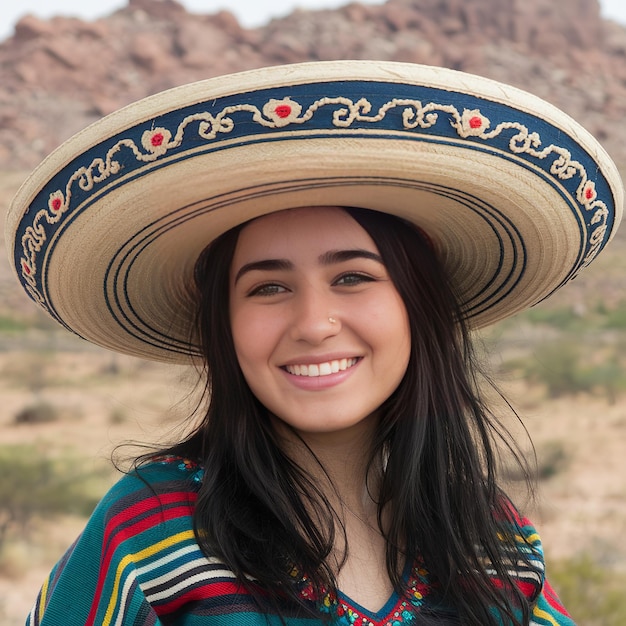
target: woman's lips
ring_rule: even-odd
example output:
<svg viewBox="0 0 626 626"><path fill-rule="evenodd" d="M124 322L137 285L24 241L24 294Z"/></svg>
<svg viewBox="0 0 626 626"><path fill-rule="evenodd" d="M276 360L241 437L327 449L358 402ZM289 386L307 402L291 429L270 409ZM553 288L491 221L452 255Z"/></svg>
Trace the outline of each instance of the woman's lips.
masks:
<svg viewBox="0 0 626 626"><path fill-rule="evenodd" d="M284 375L295 388L305 391L321 391L335 387L352 377L358 369L363 357L345 357L347 358L330 359L313 363L291 363L280 368Z"/></svg>
<svg viewBox="0 0 626 626"><path fill-rule="evenodd" d="M345 358L310 364L295 364L283 366L288 373L296 376L309 377L322 377L344 371L354 366L357 362L359 358L354 357L350 358Z"/></svg>

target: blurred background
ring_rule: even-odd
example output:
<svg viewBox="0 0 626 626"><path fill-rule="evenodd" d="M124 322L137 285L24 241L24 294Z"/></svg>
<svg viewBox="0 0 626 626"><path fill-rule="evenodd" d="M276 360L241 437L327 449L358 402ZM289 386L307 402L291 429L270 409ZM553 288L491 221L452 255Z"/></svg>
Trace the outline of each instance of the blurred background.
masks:
<svg viewBox="0 0 626 626"><path fill-rule="evenodd" d="M14 193L32 168L62 141L91 122L132 101L172 86L229 72L269 65L321 59L379 59L440 65L483 75L529 90L564 109L599 138L625 175L626 171L626 4L621 0L397 0L345 4L337 0L292 3L137 0L90 3L57 0L23 1L0 7L0 206L3 216ZM535 499L525 496L516 471L504 464L502 470L521 508L535 520L546 546L550 578L579 625L589 626L626 625L626 257L626 231L624 227L600 258L573 283L541 305L480 333L486 362L535 443L537 491ZM22 293L6 261L0 264L0 626L21 625L47 572L80 531L94 505L118 475L110 462L113 454L123 463L140 449L126 442L166 442L180 436L197 398L197 375L192 369L160 365L110 353L75 338L53 324ZM532 459L529 437L502 402L502 412Z"/></svg>

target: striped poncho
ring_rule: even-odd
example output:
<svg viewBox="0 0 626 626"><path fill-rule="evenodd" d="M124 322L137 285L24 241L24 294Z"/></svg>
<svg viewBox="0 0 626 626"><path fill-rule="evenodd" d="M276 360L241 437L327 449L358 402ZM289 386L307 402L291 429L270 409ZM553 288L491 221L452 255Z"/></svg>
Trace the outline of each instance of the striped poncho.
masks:
<svg viewBox="0 0 626 626"><path fill-rule="evenodd" d="M203 475L200 468L179 458L170 457L143 467L140 472L124 476L101 501L82 534L54 568L42 588L27 622L30 626L265 626L282 624L278 616L261 612L258 605L227 568L217 559L207 557L200 549L194 536L192 516L197 492ZM420 611L431 611L439 605L436 586L429 581L428 573L420 562L408 565L404 574L408 592L403 595L394 594L378 613L368 611L341 594L316 601L316 607L337 626L400 626L417 622ZM574 625L542 574L520 567L518 578L520 587L533 603L533 626L570 626ZM540 541L531 525L523 520L522 527L526 542L531 546L538 571L543 572ZM290 615L288 610L284 616L286 626L315 626L323 620ZM305 599L310 591L304 578L294 580ZM527 545L520 536L520 544Z"/></svg>

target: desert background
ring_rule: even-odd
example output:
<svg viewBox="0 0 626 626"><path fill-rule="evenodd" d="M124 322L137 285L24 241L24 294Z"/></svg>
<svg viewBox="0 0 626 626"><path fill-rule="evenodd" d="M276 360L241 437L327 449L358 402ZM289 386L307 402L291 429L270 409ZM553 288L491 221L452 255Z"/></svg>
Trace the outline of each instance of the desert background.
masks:
<svg viewBox="0 0 626 626"><path fill-rule="evenodd" d="M229 72L276 64L321 59L380 59L440 65L488 76L531 91L564 109L596 135L626 175L626 26L601 18L598 0L392 0L380 5L347 4L337 10L299 10L259 28L243 28L232 13L192 14L174 0L130 0L125 8L92 22L60 17L47 20L26 16L16 26L14 34L0 43L0 211L3 215L27 172L62 141L96 119L132 101L165 88ZM523 421L521 425L502 400L496 404L535 467L536 497L526 496L515 470L504 462L502 471L519 506L533 519L545 543L550 578L578 624L586 626L625 626L626 614L626 226L594 264L569 286L533 309L482 332L477 338L489 370ZM57 328L23 295L6 261L0 262L0 626L22 625L45 575L80 531L91 509L118 475L111 463L112 454L122 465L141 448L128 442L165 443L181 435L198 395L196 372L191 368L166 366L106 352Z"/></svg>

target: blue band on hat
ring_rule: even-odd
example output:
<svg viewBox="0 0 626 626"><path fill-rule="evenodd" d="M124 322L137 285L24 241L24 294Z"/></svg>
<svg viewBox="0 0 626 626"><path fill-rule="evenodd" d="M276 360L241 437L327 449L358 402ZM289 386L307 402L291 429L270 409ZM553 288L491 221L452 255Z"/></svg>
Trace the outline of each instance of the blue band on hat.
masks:
<svg viewBox="0 0 626 626"><path fill-rule="evenodd" d="M596 256L608 240L614 227L615 203L609 183L593 158L574 138L542 118L503 103L460 92L418 85L379 81L343 80L257 90L194 104L141 123L93 146L60 170L39 193L17 227L15 261L20 279L31 296L65 326L47 292L47 265L64 230L99 199L121 185L174 162L235 146L279 140L351 136L373 140L386 139L454 145L472 151L491 153L535 173L560 194L579 226L580 242L576 260L561 285L569 280ZM497 293L489 292L491 283L483 288L490 296L473 302L470 308L478 312L504 298L523 273L525 253L520 253L516 276L502 281ZM484 214L501 223L507 219L493 207ZM516 250L523 250L524 242L512 234ZM424 185L417 170L414 181L405 184ZM120 302L110 304L111 312L123 309ZM453 187L440 193L460 193Z"/></svg>

